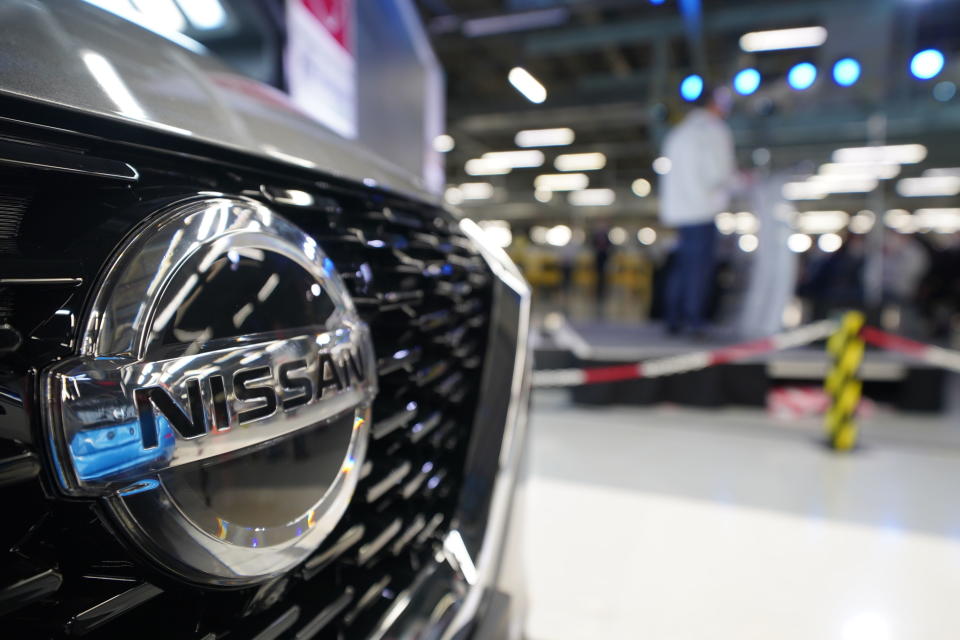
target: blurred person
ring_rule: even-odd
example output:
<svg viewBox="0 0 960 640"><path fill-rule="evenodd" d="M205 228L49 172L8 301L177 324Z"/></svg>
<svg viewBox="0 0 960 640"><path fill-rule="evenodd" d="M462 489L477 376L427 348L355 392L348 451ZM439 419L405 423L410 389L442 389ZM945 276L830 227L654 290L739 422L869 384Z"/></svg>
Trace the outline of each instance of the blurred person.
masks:
<svg viewBox="0 0 960 640"><path fill-rule="evenodd" d="M748 337L763 337L777 333L782 329L784 312L794 293L797 275L797 254L789 250L788 241L792 232L791 221L793 210L782 197L782 187L790 178L790 173L778 172L755 181L751 190L751 198L754 212L759 222L758 245L753 255L748 287L740 320L739 332Z"/></svg>
<svg viewBox="0 0 960 640"><path fill-rule="evenodd" d="M862 309L864 305L864 267L866 251L865 241L863 235L848 235L838 251L831 253L812 251L807 253L811 255L804 278L798 290L801 295L810 299L813 309L813 320L822 319L837 310Z"/></svg>
<svg viewBox="0 0 960 640"><path fill-rule="evenodd" d="M920 328L920 320L917 303L918 292L921 281L928 270L931 262L926 249L911 235L902 234L891 230L884 234L882 270L882 298L884 307L896 309L897 326L888 327L911 335L917 335Z"/></svg>
<svg viewBox="0 0 960 640"><path fill-rule="evenodd" d="M702 101L666 137L662 154L671 161L669 170L661 179L661 201L660 220L666 226L676 228L678 237L672 267L667 276L665 296L665 317L668 331L673 334L686 330L698 336L703 332L714 267L717 230L714 224L715 215L727 208L735 184L736 168L733 135L725 120L732 106L732 95L726 87L711 91L705 88L701 96Z"/></svg>

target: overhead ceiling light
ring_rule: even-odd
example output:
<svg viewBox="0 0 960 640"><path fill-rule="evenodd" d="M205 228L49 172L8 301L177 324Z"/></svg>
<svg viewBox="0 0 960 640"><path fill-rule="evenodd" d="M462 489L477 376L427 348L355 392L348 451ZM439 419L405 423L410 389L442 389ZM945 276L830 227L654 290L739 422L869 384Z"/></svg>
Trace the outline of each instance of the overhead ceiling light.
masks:
<svg viewBox="0 0 960 640"><path fill-rule="evenodd" d="M936 177L943 176L953 176L960 177L960 167L947 167L945 168L930 168L925 170L922 175L925 176L932 176Z"/></svg>
<svg viewBox="0 0 960 640"><path fill-rule="evenodd" d="M798 213L794 221L794 225L799 232L809 234L814 234L833 233L841 230L845 228L850 220L850 216L847 212L839 210L826 210L824 211L810 211Z"/></svg>
<svg viewBox="0 0 960 640"><path fill-rule="evenodd" d="M446 203L453 205L458 205L462 203L464 199L462 191L457 186L451 186L446 189L444 196Z"/></svg>
<svg viewBox="0 0 960 640"><path fill-rule="evenodd" d="M684 78L680 85L680 93L683 99L689 102L692 102L698 99L702 93L704 86L703 78L695 73Z"/></svg>
<svg viewBox="0 0 960 640"><path fill-rule="evenodd" d="M536 190L557 191L571 191L585 189L589 183L589 179L587 175L583 173L565 173L563 174L543 174L536 177L534 181L534 186Z"/></svg>
<svg viewBox="0 0 960 640"><path fill-rule="evenodd" d="M544 155L542 151L530 149L530 150L501 151L497 152L487 152L482 155L482 159L499 164L510 169L517 168L529 168L542 166L544 162Z"/></svg>
<svg viewBox="0 0 960 640"><path fill-rule="evenodd" d="M876 217L873 211L867 210L861 210L850 219L849 224L849 229L852 233L859 234L866 234L872 229L875 223Z"/></svg>
<svg viewBox="0 0 960 640"><path fill-rule="evenodd" d="M903 209L892 209L885 212L883 219L885 224L889 227L902 233L913 233L916 229L915 221L912 214L908 211Z"/></svg>
<svg viewBox="0 0 960 640"><path fill-rule="evenodd" d="M519 131L515 136L515 145L526 148L531 147L562 146L571 144L575 138L575 132L569 128L551 128L547 129L536 129Z"/></svg>
<svg viewBox="0 0 960 640"><path fill-rule="evenodd" d="M795 90L800 91L806 90L813 85L817 78L818 72L816 66L808 62L802 62L793 66L789 71L787 77L788 84Z"/></svg>
<svg viewBox="0 0 960 640"><path fill-rule="evenodd" d="M737 224L735 214L728 212L720 212L715 217L715 226L720 233L724 235L732 235L736 230Z"/></svg>
<svg viewBox="0 0 960 640"><path fill-rule="evenodd" d="M960 194L960 177L954 176L924 176L919 177L899 179L896 188L899 195L906 197L954 196Z"/></svg>
<svg viewBox="0 0 960 640"><path fill-rule="evenodd" d="M668 157L662 156L655 159L652 164L652 167L655 173L659 175L665 175L669 173L672 167L672 162Z"/></svg>
<svg viewBox="0 0 960 640"><path fill-rule="evenodd" d="M623 245L629 237L627 231L623 227L615 226L610 229L608 233L608 240L614 245Z"/></svg>
<svg viewBox="0 0 960 640"><path fill-rule="evenodd" d="M812 238L808 235L801 233L794 233L789 236L787 243L789 250L795 253L802 253L810 249L812 245Z"/></svg>
<svg viewBox="0 0 960 640"><path fill-rule="evenodd" d="M508 74L508 79L511 85L526 98L531 102L539 104L544 102L547 96L547 92L544 86L533 76L528 71L521 67L513 67Z"/></svg>
<svg viewBox="0 0 960 640"><path fill-rule="evenodd" d="M785 199L793 201L802 200L817 200L825 198L827 194L823 187L814 183L808 182L788 182L783 185L782 190L782 194Z"/></svg>
<svg viewBox="0 0 960 640"><path fill-rule="evenodd" d="M751 95L759 88L761 81L761 75L757 69L753 68L749 68L739 71L735 76L733 82L734 87L737 92L742 95Z"/></svg>
<svg viewBox="0 0 960 640"><path fill-rule="evenodd" d="M469 175L474 176L501 175L509 173L512 168L501 163L484 158L469 159L465 164L465 172Z"/></svg>
<svg viewBox="0 0 960 640"><path fill-rule="evenodd" d="M534 192L534 198L538 201L542 203L547 203L551 201L553 197L553 191L541 189L536 189Z"/></svg>
<svg viewBox="0 0 960 640"><path fill-rule="evenodd" d="M817 243L820 250L826 253L833 253L840 249L843 243L841 236L835 233L827 233L819 236Z"/></svg>
<svg viewBox="0 0 960 640"><path fill-rule="evenodd" d="M849 177L854 176L881 179L891 179L897 176L901 170L900 164L894 163L881 163L861 162L839 163L834 162L821 164L818 170L818 174L826 176L845 176Z"/></svg>
<svg viewBox="0 0 960 640"><path fill-rule="evenodd" d="M753 213L745 211L736 213L733 217L734 221L734 229L737 234L749 234L759 232L760 224L758 219Z"/></svg>
<svg viewBox="0 0 960 640"><path fill-rule="evenodd" d="M503 220L487 220L483 221L478 221L478 225L482 228L487 238L496 245L502 248L508 248L512 242L512 233L509 223Z"/></svg>
<svg viewBox="0 0 960 640"><path fill-rule="evenodd" d="M922 231L934 231L940 233L953 233L960 232L960 208L923 208L915 211L914 216L918 228Z"/></svg>
<svg viewBox="0 0 960 640"><path fill-rule="evenodd" d="M545 239L548 244L559 247L566 246L572 240L572 231L569 226L560 224L548 229L545 234Z"/></svg>
<svg viewBox="0 0 960 640"><path fill-rule="evenodd" d="M752 32L743 35L739 41L741 49L746 52L754 52L815 47L822 45L827 39L827 30L821 26L806 27L776 30Z"/></svg>
<svg viewBox="0 0 960 640"><path fill-rule="evenodd" d="M911 60L910 65L911 73L917 78L923 80L928 80L938 75L944 67L945 63L944 55L939 50L933 49L926 49L915 54Z"/></svg>
<svg viewBox="0 0 960 640"><path fill-rule="evenodd" d="M632 192L638 197L642 198L648 196L651 192L652 188L650 182L643 178L638 178L632 182L631 187Z"/></svg>
<svg viewBox="0 0 960 640"><path fill-rule="evenodd" d="M840 86L847 87L854 85L859 80L861 73L861 65L856 59L848 57L838 60L833 67L833 77L835 82Z"/></svg>
<svg viewBox="0 0 960 640"><path fill-rule="evenodd" d="M494 188L492 184L487 182L472 182L459 184L459 188L462 194L463 200L482 200L491 198L494 192Z"/></svg>
<svg viewBox="0 0 960 640"><path fill-rule="evenodd" d="M480 37L536 29L541 29L561 25L569 19L569 10L565 8L552 8L547 9L513 13L466 20L462 25L462 33L468 37Z"/></svg>
<svg viewBox="0 0 960 640"><path fill-rule="evenodd" d="M560 171L579 171L598 170L603 168L606 164L606 157L603 153L597 152L587 152L589 153L565 154L557 156L554 162L554 167Z"/></svg>
<svg viewBox="0 0 960 640"><path fill-rule="evenodd" d="M748 253L755 251L758 248L759 240L757 236L753 234L747 234L739 237L738 241L738 245L741 250Z"/></svg>
<svg viewBox="0 0 960 640"><path fill-rule="evenodd" d="M606 188L597 188L572 191L568 194L568 203L574 206L608 206L614 203L616 198L616 194L612 189Z"/></svg>
<svg viewBox="0 0 960 640"><path fill-rule="evenodd" d="M838 149L832 153L832 162L848 163L852 162L861 163L887 163L910 164L919 163L927 157L927 150L925 146L920 144L904 144L898 145L855 147Z"/></svg>
<svg viewBox="0 0 960 640"><path fill-rule="evenodd" d="M640 243L644 245L651 245L657 240L657 231L650 227L643 227L637 231L637 238Z"/></svg>
<svg viewBox="0 0 960 640"><path fill-rule="evenodd" d="M818 174L808 178L807 183L815 185L815 188L821 188L826 194L837 193L867 193L873 191L878 185L878 181L875 177L869 176L825 175Z"/></svg>
<svg viewBox="0 0 960 640"><path fill-rule="evenodd" d="M433 147L437 152L444 153L452 151L455 147L455 141L453 137L448 134L440 134L433 139Z"/></svg>

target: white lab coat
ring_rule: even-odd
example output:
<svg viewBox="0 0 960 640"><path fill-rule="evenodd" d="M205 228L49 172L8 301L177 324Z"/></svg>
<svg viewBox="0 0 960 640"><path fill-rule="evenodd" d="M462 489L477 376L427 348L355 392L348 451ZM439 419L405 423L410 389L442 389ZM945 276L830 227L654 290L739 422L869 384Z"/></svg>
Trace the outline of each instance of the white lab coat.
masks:
<svg viewBox="0 0 960 640"><path fill-rule="evenodd" d="M733 136L729 127L722 119L706 109L695 109L689 113L681 123L668 133L664 145L663 153L671 162L670 171L660 179L661 193L660 219L665 226L674 227L711 222L716 214L726 209L735 183L736 168Z"/></svg>

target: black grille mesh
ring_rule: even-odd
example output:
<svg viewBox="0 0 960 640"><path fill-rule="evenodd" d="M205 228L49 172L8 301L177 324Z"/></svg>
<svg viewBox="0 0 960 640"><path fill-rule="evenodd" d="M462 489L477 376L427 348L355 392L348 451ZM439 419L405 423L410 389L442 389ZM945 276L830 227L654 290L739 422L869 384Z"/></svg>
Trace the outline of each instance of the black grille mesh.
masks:
<svg viewBox="0 0 960 640"><path fill-rule="evenodd" d="M291 206L253 175L242 193L262 200L314 236L341 273L364 320L372 329L378 361L379 393L374 405L372 434L361 482L346 516L321 549L294 572L256 589L227 592L190 588L170 582L133 560L108 532L94 504L51 501L42 495L38 475L40 457L13 439L0 439L0 498L8 508L2 540L7 555L0 564L0 628L33 636L142 637L185 638L362 637L432 557L436 542L448 528L461 483L461 471L476 404L490 308L490 275L484 263L447 213L369 191L313 190L313 206Z"/></svg>

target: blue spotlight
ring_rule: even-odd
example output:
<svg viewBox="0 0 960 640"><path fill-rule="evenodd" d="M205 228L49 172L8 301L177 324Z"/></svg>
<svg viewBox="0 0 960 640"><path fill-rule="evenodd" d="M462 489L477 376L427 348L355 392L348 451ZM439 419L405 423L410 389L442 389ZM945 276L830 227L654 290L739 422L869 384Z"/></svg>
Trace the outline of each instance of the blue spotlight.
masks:
<svg viewBox="0 0 960 640"><path fill-rule="evenodd" d="M945 62L943 54L939 51L935 49L926 49L915 54L910 63L910 68L911 72L916 78L924 80L930 79L938 75L944 67Z"/></svg>
<svg viewBox="0 0 960 640"><path fill-rule="evenodd" d="M649 0L650 4L656 5L660 5L664 4L665 0Z"/></svg>
<svg viewBox="0 0 960 640"><path fill-rule="evenodd" d="M817 77L817 70L815 66L808 62L803 62L792 67L788 73L788 83L794 89L800 91L807 89L813 85Z"/></svg>
<svg viewBox="0 0 960 640"><path fill-rule="evenodd" d="M740 94L745 96L753 93L758 89L761 82L761 76L758 70L752 68L748 68L740 71L735 75L733 83L736 91Z"/></svg>
<svg viewBox="0 0 960 640"><path fill-rule="evenodd" d="M680 88L680 92L683 99L689 102L697 100L700 96L703 90L703 80L699 75L693 74L686 77L681 83Z"/></svg>
<svg viewBox="0 0 960 640"><path fill-rule="evenodd" d="M861 73L861 65L856 59L847 57L839 60L833 65L833 77L836 83L841 86L848 87L853 85L859 80Z"/></svg>

